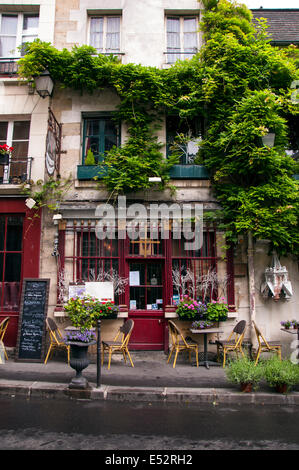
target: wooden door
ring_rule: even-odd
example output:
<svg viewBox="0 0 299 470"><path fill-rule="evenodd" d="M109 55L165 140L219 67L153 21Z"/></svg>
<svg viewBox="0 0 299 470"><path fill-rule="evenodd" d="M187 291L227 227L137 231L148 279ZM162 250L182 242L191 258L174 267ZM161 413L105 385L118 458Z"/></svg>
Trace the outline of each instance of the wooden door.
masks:
<svg viewBox="0 0 299 470"><path fill-rule="evenodd" d="M152 259L148 260L129 261L129 318L134 319L134 329L131 336L130 343L130 349L134 350L164 350L164 345L165 328L164 315L165 283L164 276L164 260L156 261Z"/></svg>

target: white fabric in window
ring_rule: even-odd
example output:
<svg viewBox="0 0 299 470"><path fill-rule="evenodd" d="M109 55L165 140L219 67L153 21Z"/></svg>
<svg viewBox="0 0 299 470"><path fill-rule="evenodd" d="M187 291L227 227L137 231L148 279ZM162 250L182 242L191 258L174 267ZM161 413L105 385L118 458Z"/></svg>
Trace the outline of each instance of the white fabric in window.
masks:
<svg viewBox="0 0 299 470"><path fill-rule="evenodd" d="M167 18L167 52L170 52L167 59L168 63L173 63L178 59L180 58L180 54L175 53L180 51L180 18Z"/></svg>
<svg viewBox="0 0 299 470"><path fill-rule="evenodd" d="M197 51L197 23L196 18L184 18L184 36L183 40L184 44L184 50L185 52L189 52L196 53ZM193 54L185 54L185 58L191 58Z"/></svg>
<svg viewBox="0 0 299 470"><path fill-rule="evenodd" d="M103 23L104 18L103 17L100 17L96 18L91 18L90 21L90 45L95 48L96 48L98 52L102 52L103 50Z"/></svg>
<svg viewBox="0 0 299 470"><path fill-rule="evenodd" d="M0 56L5 57L13 57L16 53L16 38L18 18L17 15L2 15L1 21L0 42Z"/></svg>
<svg viewBox="0 0 299 470"><path fill-rule="evenodd" d="M106 45L106 51L109 52L119 52L120 50L120 17L107 17L107 24Z"/></svg>

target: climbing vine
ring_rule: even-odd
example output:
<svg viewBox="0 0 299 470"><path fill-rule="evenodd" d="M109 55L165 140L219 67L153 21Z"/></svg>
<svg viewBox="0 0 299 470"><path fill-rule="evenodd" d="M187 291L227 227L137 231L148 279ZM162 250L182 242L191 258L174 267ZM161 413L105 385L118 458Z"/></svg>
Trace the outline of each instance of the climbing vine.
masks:
<svg viewBox="0 0 299 470"><path fill-rule="evenodd" d="M161 145L156 136L157 126L161 125L165 116L176 116L182 121L200 119L204 124L204 130L197 159L210 170L213 190L222 207L220 221L228 242L235 242L239 234L250 231L254 237L270 239L273 247L281 253L299 253L298 228L298 186L292 175L297 171L295 160L286 154L286 149L299 149L298 126L299 107L291 99L291 83L298 78L299 51L293 46L281 50L270 45L264 20L254 27L251 12L244 6L228 0L203 0L205 8L201 23L206 42L200 52L190 60L179 61L169 69L161 69L134 64L121 64L116 58L97 54L90 46L74 47L71 51L64 49L60 51L49 44L37 40L27 46L27 53L20 61L19 76L30 80L46 68L58 85L87 93L106 88L113 88L120 98L120 104L115 112L115 119L127 123L128 133L127 141L120 147L114 148L105 155L106 174L102 178L109 190L115 194L137 191L150 187L149 176L160 176L162 181L160 189L169 184L169 168L178 161L177 152L165 160L161 151ZM261 138L273 129L276 135L275 147L271 149L262 145Z"/></svg>

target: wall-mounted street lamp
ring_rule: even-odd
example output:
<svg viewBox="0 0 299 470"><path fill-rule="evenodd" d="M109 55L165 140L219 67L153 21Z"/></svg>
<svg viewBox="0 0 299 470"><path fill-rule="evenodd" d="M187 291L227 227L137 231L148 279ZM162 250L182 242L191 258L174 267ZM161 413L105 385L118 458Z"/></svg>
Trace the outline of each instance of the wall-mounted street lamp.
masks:
<svg viewBox="0 0 299 470"><path fill-rule="evenodd" d="M49 96L51 96L53 90L54 84L53 80L52 79L48 70L44 70L40 75L35 77L35 85L37 93L43 98L45 98Z"/></svg>

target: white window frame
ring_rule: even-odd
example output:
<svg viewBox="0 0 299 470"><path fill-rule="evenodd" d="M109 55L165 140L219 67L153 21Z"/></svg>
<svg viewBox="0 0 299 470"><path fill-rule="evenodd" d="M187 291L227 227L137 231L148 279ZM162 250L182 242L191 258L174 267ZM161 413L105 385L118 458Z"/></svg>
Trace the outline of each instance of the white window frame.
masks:
<svg viewBox="0 0 299 470"><path fill-rule="evenodd" d="M0 143L8 145L10 147L12 147L14 142L30 142L30 130L29 133L28 139L14 139L14 141L13 140L14 123L22 121L27 122L31 120L27 119L22 119L16 118L13 120L4 120L0 122L7 122L8 124L7 129L6 142L5 142L1 140ZM5 184L9 183L10 171L11 162L9 162L9 164L4 166L3 177L3 184ZM24 159L27 158L28 159L27 168L27 176L28 174L28 170L30 162L30 160L28 157L28 152L26 157L24 155Z"/></svg>
<svg viewBox="0 0 299 470"><path fill-rule="evenodd" d="M24 18L26 16L38 16L39 19L39 13L37 12L24 12L20 13L16 12L3 12L3 10L0 14L0 36L4 36L1 33L2 16L13 16L17 17L17 24L16 41L15 46L14 53L8 56L9 57L13 57L17 58L21 57L21 51L17 48L22 45L22 43L27 41L22 41L22 38L28 36L32 36L36 35L36 37L39 37L39 24L37 28L37 30L35 34L28 32L25 30L23 30ZM0 56L1 57L5 57L6 59L6 56Z"/></svg>
<svg viewBox="0 0 299 470"><path fill-rule="evenodd" d="M103 18L103 46L102 51L98 51L98 53L105 54L111 54L116 55L121 54L121 45L122 39L121 35L122 27L122 15L118 14L109 15L97 14L90 14L88 20L88 44L91 45L91 19L96 18ZM107 44L107 19L109 18L119 18L119 50L114 52L108 51L106 46Z"/></svg>
<svg viewBox="0 0 299 470"><path fill-rule="evenodd" d="M165 31L166 53L166 64L172 64L178 59L184 59L193 57L199 50L199 14L184 14L180 15L174 14L166 14L165 17ZM194 53L186 52L184 50L184 19L195 19L198 26L196 30L196 50ZM179 19L179 30L180 46L180 50L176 53L170 53L168 52L167 27L167 19ZM170 60L174 58L176 60Z"/></svg>

